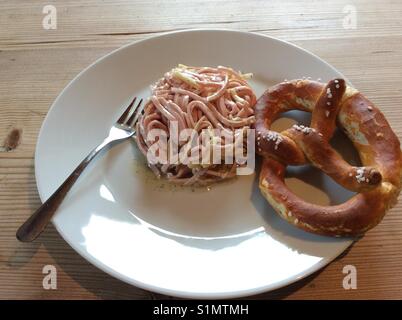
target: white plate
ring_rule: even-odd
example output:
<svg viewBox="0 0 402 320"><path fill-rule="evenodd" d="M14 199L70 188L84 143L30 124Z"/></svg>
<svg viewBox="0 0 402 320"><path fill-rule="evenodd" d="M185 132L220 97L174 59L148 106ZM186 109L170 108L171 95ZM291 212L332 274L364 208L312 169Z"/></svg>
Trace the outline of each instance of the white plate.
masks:
<svg viewBox="0 0 402 320"><path fill-rule="evenodd" d="M338 239L316 236L294 228L279 218L260 195L254 176L241 177L235 181L212 187L210 191L173 188L164 183L156 182L141 164L141 158L132 142L126 142L115 147L93 164L67 197L53 220L55 226L65 240L83 257L112 276L139 287L173 296L207 298L225 298L249 295L282 287L310 274L326 265L351 244L351 239ZM223 30L191 30L170 33L136 42L112 52L83 71L63 90L50 109L39 135L35 161L37 185L42 201L46 200L57 187L92 148L102 140L115 120L133 95L145 97L149 94L149 86L165 72L179 63L201 66L223 65L255 74L252 84L258 95L269 85L283 80L306 76L326 80L343 75L314 55L291 44L258 34ZM328 179L320 179L321 187L333 195L332 200L338 202L350 196ZM304 193L313 192L315 198L321 192L306 183L302 188ZM304 176L310 176L308 168Z"/></svg>

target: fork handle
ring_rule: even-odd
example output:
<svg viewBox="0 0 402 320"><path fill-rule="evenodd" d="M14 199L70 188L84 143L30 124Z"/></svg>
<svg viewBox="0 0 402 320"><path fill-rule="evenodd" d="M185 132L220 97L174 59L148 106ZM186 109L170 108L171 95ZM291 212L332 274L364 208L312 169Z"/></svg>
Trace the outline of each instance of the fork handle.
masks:
<svg viewBox="0 0 402 320"><path fill-rule="evenodd" d="M36 239L46 227L69 191L84 170L92 160L96 157L99 152L111 142L111 141L107 139L90 152L88 156L81 162L69 176L60 186L37 210L21 225L16 234L17 240L24 242L30 242Z"/></svg>

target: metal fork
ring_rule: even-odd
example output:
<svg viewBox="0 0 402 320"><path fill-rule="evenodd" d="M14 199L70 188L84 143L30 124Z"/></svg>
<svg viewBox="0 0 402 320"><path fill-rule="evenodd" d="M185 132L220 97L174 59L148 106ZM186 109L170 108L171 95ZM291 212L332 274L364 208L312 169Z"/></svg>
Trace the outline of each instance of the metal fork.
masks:
<svg viewBox="0 0 402 320"><path fill-rule="evenodd" d="M116 142L125 140L131 137L135 134L135 125L142 111L141 105L142 103L142 99L134 106L136 100L136 96L117 121L111 128L108 137L94 149L88 155L76 168L54 193L25 221L18 230L16 234L17 239L23 242L29 242L34 240L40 235L47 225L71 188L88 165L104 148Z"/></svg>

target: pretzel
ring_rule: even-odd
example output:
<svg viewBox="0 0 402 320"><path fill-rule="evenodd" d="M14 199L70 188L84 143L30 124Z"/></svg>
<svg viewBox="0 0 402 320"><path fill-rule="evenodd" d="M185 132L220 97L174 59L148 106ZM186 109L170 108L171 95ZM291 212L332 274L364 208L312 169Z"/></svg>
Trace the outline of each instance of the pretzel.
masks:
<svg viewBox="0 0 402 320"><path fill-rule="evenodd" d="M281 83L267 90L258 100L256 106L256 152L264 158L259 178L259 186L262 193L280 216L294 225L309 232L332 236L353 236L360 235L380 222L388 209L395 205L401 189L402 158L399 140L378 108L354 88L347 86L343 79L334 79L327 84L306 80L295 80ZM287 165L302 165L309 163L317 167L345 188L357 192L351 199L339 205L323 206L309 203L298 197L286 186L284 181ZM358 151L363 167L350 166L332 147L329 142L337 126L343 129ZM313 113L310 127L296 125L280 133L270 130L271 123L282 113L294 109Z"/></svg>

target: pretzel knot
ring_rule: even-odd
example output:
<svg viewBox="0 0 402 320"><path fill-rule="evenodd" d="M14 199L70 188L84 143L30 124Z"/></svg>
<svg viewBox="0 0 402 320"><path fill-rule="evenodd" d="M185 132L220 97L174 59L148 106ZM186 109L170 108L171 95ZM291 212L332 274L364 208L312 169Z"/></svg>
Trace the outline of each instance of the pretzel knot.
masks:
<svg viewBox="0 0 402 320"><path fill-rule="evenodd" d="M346 85L344 79L334 79L327 84L306 80L295 80L281 83L267 90L258 100L256 106L256 152L263 157L259 186L263 194L280 216L298 227L310 232L334 236L349 236L361 234L379 223L388 209L395 204L401 189L402 167L402 159L399 140L390 127L383 114L372 103L356 90ZM300 165L310 163L321 170L347 189L358 193L343 204L331 206L323 206L307 203L289 190L284 181L287 165ZM332 147L329 142L338 124L346 133L358 151L363 167L350 166ZM270 127L280 114L295 109L312 113L310 127L296 125L280 133L271 131Z"/></svg>

